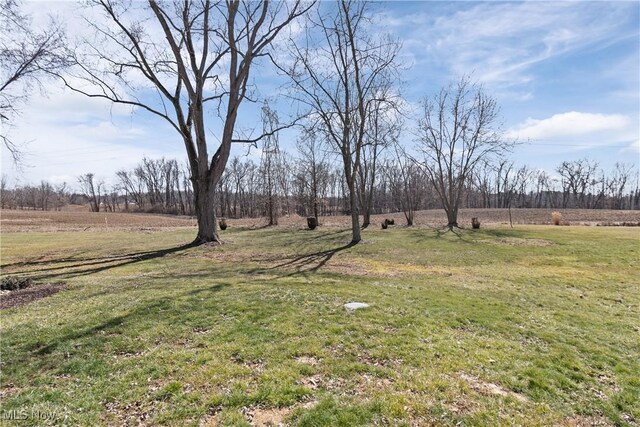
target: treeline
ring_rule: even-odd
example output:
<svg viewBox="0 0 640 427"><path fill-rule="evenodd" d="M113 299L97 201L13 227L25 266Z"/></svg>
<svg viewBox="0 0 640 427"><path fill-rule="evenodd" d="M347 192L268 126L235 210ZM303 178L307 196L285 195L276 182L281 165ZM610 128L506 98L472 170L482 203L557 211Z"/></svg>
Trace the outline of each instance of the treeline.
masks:
<svg viewBox="0 0 640 427"><path fill-rule="evenodd" d="M232 158L216 189L219 217L237 218L248 217L265 217L274 225L280 215L323 216L349 214L348 192L342 170L331 154L321 149L319 144L300 145L296 158L276 146L263 149L260 161L239 157ZM535 208L640 209L640 193L637 168L618 162L612 170L606 172L593 160L562 161L553 174L526 166L517 166L512 162L504 160L496 164L482 163L475 170L465 189L461 208ZM0 204L3 209L59 210L69 204L88 204L92 211L122 211L193 215L195 207L192 187L187 166L175 160L144 158L134 169L116 171L114 183L110 186L90 172L77 178L80 191L72 191L70 184L53 185L45 181L37 185L19 186L9 189L4 176L0 188ZM368 224L368 215L404 211L408 223L413 223L413 211L441 208L439 197L421 167L397 150L394 156L379 155L375 163L370 162L358 178L360 212Z"/></svg>

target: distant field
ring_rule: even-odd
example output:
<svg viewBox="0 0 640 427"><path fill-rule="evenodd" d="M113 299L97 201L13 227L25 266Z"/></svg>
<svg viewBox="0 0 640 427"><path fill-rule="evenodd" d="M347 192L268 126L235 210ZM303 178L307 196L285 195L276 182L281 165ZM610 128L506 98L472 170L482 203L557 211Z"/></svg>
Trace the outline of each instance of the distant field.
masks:
<svg viewBox="0 0 640 427"><path fill-rule="evenodd" d="M196 226L192 218L167 215L160 215L129 213L95 213L87 211L41 211L19 210L1 210L0 215L0 225L3 233L14 232L45 231L96 231L139 230Z"/></svg>
<svg viewBox="0 0 640 427"><path fill-rule="evenodd" d="M420 212L416 228L375 226L363 232L363 243L350 247L345 217L325 218L319 230L305 230L304 218L284 219L280 227L262 227L260 220L231 221L222 246L185 247L195 237L191 219L148 215L2 211L1 258L2 276L28 276L49 289L63 283L51 296L0 311L1 354L0 389L2 425L333 426L512 426L639 426L640 414L640 227L557 227L549 225L505 225L507 212L463 211L462 223L477 215L485 225L479 230L447 232L423 226L445 220L440 212ZM569 224L638 221L638 213L603 211L561 211ZM514 210L514 221L550 222L550 211ZM367 302L371 307L349 313L342 305L350 301ZM9 422L7 416L23 413L29 416ZM401 224L401 214L391 215Z"/></svg>
<svg viewBox="0 0 640 427"><path fill-rule="evenodd" d="M148 230L184 227L195 227L194 219L189 217L130 213L96 213L81 211L77 207L71 211L62 211L0 210L0 225L3 232L48 231L89 231ZM640 223L640 211L559 209L563 216L563 221L570 225L606 225L627 222ZM462 227L470 227L471 217L478 217L483 224L509 224L509 212L505 209L465 209L460 211L459 222ZM551 209L512 209L512 220L514 224L551 224ZM415 218L415 227L440 226L447 223L446 216L443 210L417 211ZM280 218L280 227L298 229L306 228L306 218L295 215ZM350 223L350 216L330 216L320 218L320 223L327 227L347 227ZM264 218L248 218L228 221L231 226L251 228L257 228L266 225ZM386 218L394 218L397 225L404 225L406 221L402 213L373 215L373 225L378 226Z"/></svg>

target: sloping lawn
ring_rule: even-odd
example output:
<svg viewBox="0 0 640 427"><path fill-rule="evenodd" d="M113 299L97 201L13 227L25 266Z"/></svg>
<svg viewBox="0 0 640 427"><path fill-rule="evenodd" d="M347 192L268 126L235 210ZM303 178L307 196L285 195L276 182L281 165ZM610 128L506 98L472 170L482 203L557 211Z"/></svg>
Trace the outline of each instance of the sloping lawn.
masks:
<svg viewBox="0 0 640 427"><path fill-rule="evenodd" d="M30 275L40 283L66 282L65 290L23 306L1 310L1 370L2 422L9 425L265 425L282 423L307 426L401 425L639 425L640 413L640 228L521 226L444 233L428 229L365 230L363 244L348 246L349 232L336 229L290 231L277 228L226 230L224 246L181 247L195 235L193 230L130 233L84 232L2 234L2 275ZM342 305L350 301L367 302L371 307L349 312Z"/></svg>

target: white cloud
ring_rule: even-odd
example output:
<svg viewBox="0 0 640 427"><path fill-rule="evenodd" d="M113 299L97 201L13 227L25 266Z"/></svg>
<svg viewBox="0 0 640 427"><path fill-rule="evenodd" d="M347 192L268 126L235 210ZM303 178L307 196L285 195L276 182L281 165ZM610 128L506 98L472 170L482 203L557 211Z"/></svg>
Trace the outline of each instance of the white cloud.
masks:
<svg viewBox="0 0 640 427"><path fill-rule="evenodd" d="M66 182L75 187L76 177L83 173L92 172L110 182L118 169L134 167L144 156L155 157L164 156L181 160L184 156L183 147L174 130L157 118L147 123L140 115L132 113L131 108L124 106L115 106L108 102L88 98L72 92L52 89L49 96L35 95L25 107L10 133L11 139L18 143L26 154L24 158L25 167L21 170L16 169L4 147L2 147L2 170L11 180L26 183L36 183L43 179L55 183Z"/></svg>
<svg viewBox="0 0 640 427"><path fill-rule="evenodd" d="M523 123L513 128L507 132L507 137L512 138L538 140L550 140L568 137L576 137L587 136L595 133L610 132L617 133L627 131L631 123L630 117L618 114L600 114L577 112L573 111L564 113L557 114L545 119L537 119L529 118Z"/></svg>
<svg viewBox="0 0 640 427"><path fill-rule="evenodd" d="M590 157L595 156L598 161L612 165L616 161L629 161L640 164L640 143L638 139L640 134L640 124L636 118L619 114L604 114L577 112L573 111L558 114L542 119L528 119L506 131L506 137L524 143L521 147L523 156L536 164L543 164L554 155Z"/></svg>
<svg viewBox="0 0 640 427"><path fill-rule="evenodd" d="M390 28L406 19L419 19L422 23L413 27L405 46L429 64L441 64L457 75L473 72L476 78L486 83L494 83L504 87L516 84L525 84L533 80L532 67L546 60L588 47L603 47L622 39L637 36L637 31L627 34L619 30L621 22L627 22L635 12L632 3L618 2L522 2L506 3L484 2L431 20L423 15L401 18L385 16L384 20ZM406 32L407 20L404 27L397 27L399 31Z"/></svg>

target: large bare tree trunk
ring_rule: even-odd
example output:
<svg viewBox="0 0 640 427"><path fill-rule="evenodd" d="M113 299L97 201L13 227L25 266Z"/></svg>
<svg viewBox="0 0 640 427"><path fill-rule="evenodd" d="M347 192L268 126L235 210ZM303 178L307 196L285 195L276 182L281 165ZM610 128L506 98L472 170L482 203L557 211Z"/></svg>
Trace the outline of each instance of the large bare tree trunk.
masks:
<svg viewBox="0 0 640 427"><path fill-rule="evenodd" d="M447 211L447 216L448 222L447 226L449 229L458 228L457 215L457 209L454 208Z"/></svg>
<svg viewBox="0 0 640 427"><path fill-rule="evenodd" d="M206 183L197 183L194 187L195 208L198 225L198 234L193 244L212 243L222 243L217 232L217 225L215 209L215 194Z"/></svg>
<svg viewBox="0 0 640 427"><path fill-rule="evenodd" d="M361 241L361 231L359 222L358 205L358 199L355 187L353 184L349 185L350 201L351 212L352 224L352 238L351 243L355 244Z"/></svg>
<svg viewBox="0 0 640 427"><path fill-rule="evenodd" d="M370 217L371 219L370 211L369 209L365 209L363 213L363 222L362 227L363 229L366 228L370 225Z"/></svg>

